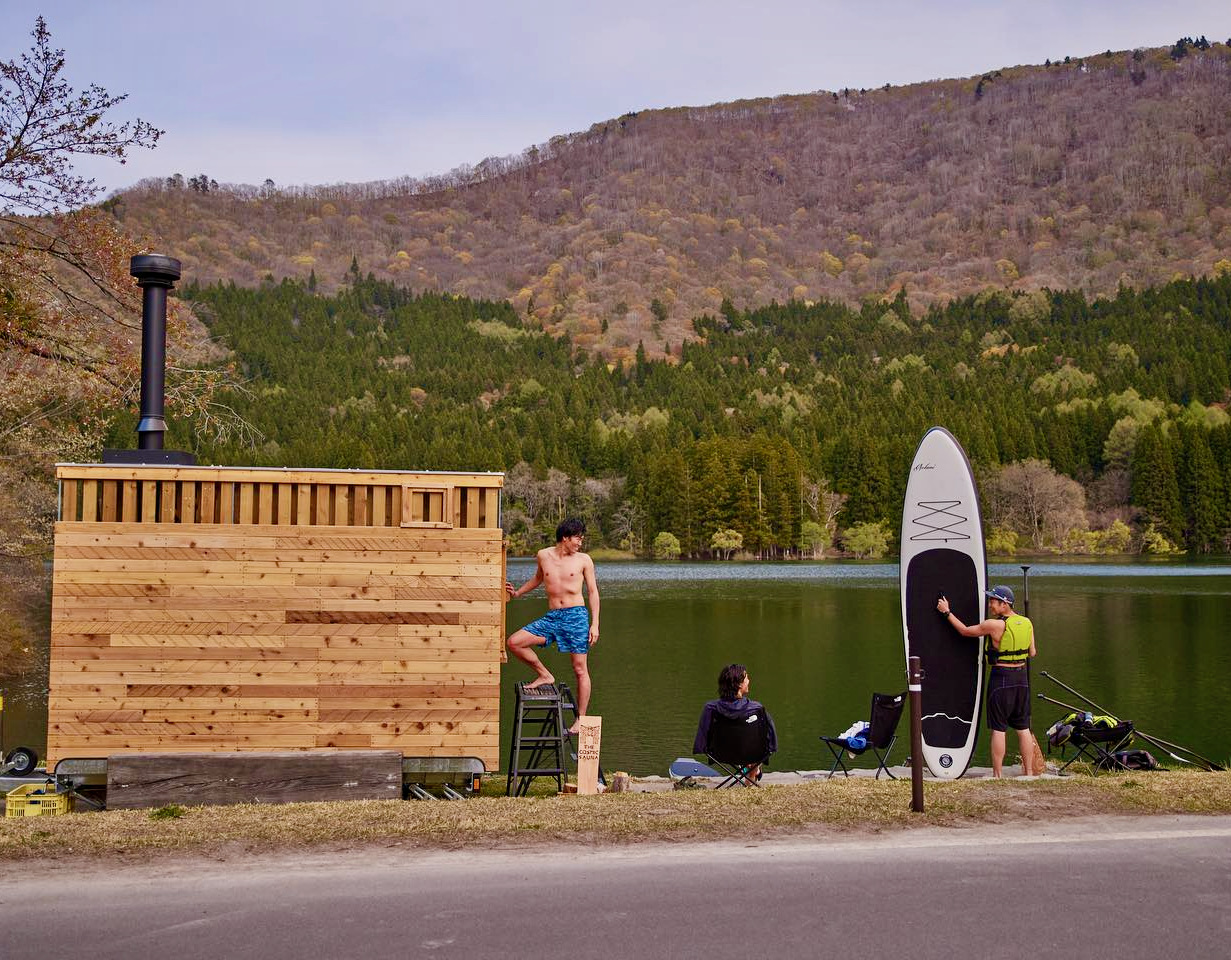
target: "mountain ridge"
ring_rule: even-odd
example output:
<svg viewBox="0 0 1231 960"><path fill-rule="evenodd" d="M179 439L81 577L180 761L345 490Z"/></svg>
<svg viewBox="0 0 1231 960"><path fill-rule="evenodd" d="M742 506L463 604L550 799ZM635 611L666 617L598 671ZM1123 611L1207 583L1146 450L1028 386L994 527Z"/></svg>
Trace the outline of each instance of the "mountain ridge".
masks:
<svg viewBox="0 0 1231 960"><path fill-rule="evenodd" d="M268 276L312 279L326 293L342 285L351 269L421 289L508 300L521 317L612 359L630 358L641 341L652 354L677 353L698 315L795 299L858 302L905 292L916 310L984 290L1080 289L1093 295L1231 268L1231 50L1218 43L1206 49L1109 52L1062 64L1002 68L981 75L877 90L815 93L630 113L528 149L520 157L491 158L441 177L280 189L275 185L219 188L207 175L145 182L110 198L105 205L133 231L159 237L196 280L255 285Z"/></svg>

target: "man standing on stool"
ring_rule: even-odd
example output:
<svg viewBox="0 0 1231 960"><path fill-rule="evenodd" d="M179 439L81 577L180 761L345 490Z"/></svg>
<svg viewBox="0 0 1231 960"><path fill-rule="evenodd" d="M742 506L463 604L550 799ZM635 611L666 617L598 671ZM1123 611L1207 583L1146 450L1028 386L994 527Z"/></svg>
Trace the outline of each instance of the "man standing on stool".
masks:
<svg viewBox="0 0 1231 960"><path fill-rule="evenodd" d="M962 636L975 638L985 636L990 638L992 650L988 653L992 664L989 678L986 715L990 732L990 748L993 777L1000 778L1006 749L1006 735L1009 725L1018 732L1024 775L1043 773L1032 769L1034 742L1030 727L1030 697L1027 661L1037 653L1031 620L1013 612L1014 593L1008 586L996 586L987 591L989 618L969 628L951 612L947 597L938 598L937 609Z"/></svg>
<svg viewBox="0 0 1231 960"><path fill-rule="evenodd" d="M527 690L554 683L555 678L538 657L532 647L555 643L561 652L570 654L577 684L576 701L578 717L586 715L591 692L587 661L589 647L597 643L599 636L599 597L593 560L581 551L586 527L580 519L565 519L556 530L556 546L538 551L536 572L532 579L515 590L510 581L504 587L511 598L517 598L533 590L541 583L545 586L549 607L548 613L509 636L507 642L509 651L536 671L536 679L526 685ZM587 611L583 590L584 582L591 609ZM569 729L570 734L576 734L579 722Z"/></svg>

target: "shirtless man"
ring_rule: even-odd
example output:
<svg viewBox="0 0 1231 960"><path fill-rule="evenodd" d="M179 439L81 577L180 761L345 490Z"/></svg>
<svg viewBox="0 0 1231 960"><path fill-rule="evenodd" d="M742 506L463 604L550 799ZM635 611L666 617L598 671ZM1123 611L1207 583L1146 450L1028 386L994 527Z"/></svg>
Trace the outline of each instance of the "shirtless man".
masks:
<svg viewBox="0 0 1231 960"><path fill-rule="evenodd" d="M509 651L532 668L538 676L525 687L531 689L554 682L555 678L538 657L532 647L555 643L561 652L570 654L577 685L577 712L579 717L586 714L591 692L587 661L589 647L597 643L599 636L599 595L592 558L581 551L586 527L580 519L567 519L557 527L557 544L538 552L536 572L532 579L515 590L510 581L504 587L511 598L517 598L544 584L549 606L548 613L509 636L507 642ZM584 583L592 611L587 611L582 589ZM579 722L569 729L570 734L576 734Z"/></svg>

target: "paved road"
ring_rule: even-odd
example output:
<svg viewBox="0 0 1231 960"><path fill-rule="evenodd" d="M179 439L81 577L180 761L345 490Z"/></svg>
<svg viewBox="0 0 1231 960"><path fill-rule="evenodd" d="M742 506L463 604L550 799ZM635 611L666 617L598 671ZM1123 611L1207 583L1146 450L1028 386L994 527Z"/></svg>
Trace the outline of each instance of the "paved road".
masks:
<svg viewBox="0 0 1231 960"><path fill-rule="evenodd" d="M1231 956L1231 817L1150 817L952 829L917 829L870 837L694 845L646 844L619 849L553 848L536 851L425 853L391 847L366 852L253 859L239 854L215 861L6 870L0 882L0 957L75 956L94 958L237 958L550 957L913 957L1144 959Z"/></svg>

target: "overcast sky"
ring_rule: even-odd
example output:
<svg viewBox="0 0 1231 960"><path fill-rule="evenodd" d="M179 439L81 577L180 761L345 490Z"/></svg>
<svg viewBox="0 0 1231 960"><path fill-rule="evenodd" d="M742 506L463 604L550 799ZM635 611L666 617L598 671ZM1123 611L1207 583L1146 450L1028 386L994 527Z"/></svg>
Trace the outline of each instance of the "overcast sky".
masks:
<svg viewBox="0 0 1231 960"><path fill-rule="evenodd" d="M148 176L207 174L220 182L299 184L422 176L509 153L632 110L967 76L999 67L1173 42L1185 34L1225 42L1231 34L1231 1L1082 0L1003 2L892 0L737 2L733 0L623 0L601 4L575 0L472 0L468 3L356 0L343 3L317 0L140 0L0 0L0 60L10 60L28 47L35 16L45 15L54 44L67 52L66 78L78 89L92 82L130 97L115 116L140 116L166 131L158 149L135 154L124 168L111 163L82 167L110 191Z"/></svg>

